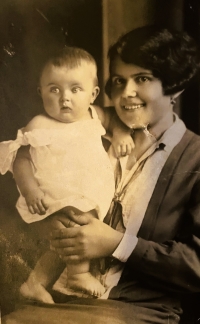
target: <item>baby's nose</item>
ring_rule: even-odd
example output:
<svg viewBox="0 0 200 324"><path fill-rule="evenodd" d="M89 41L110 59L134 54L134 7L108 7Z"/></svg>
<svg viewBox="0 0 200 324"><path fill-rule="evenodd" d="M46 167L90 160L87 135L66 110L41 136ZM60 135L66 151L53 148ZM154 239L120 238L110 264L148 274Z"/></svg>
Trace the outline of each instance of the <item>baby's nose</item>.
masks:
<svg viewBox="0 0 200 324"><path fill-rule="evenodd" d="M63 92L60 99L61 99L61 101L63 104L64 106L64 103L68 102L69 100L70 102L70 92L68 91L64 91L66 92Z"/></svg>
<svg viewBox="0 0 200 324"><path fill-rule="evenodd" d="M62 105L65 107L67 107L69 100L62 100Z"/></svg>

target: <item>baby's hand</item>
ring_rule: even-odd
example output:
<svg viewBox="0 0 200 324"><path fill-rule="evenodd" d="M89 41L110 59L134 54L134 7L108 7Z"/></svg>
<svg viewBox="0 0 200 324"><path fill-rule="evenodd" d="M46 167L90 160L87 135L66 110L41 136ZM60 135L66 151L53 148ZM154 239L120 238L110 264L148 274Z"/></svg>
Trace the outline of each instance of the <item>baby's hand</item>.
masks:
<svg viewBox="0 0 200 324"><path fill-rule="evenodd" d="M40 215L44 215L45 214L48 207L47 203L45 201L45 195L43 191L38 187L37 189L33 189L24 197L26 201L26 203L31 214L35 214L36 213Z"/></svg>
<svg viewBox="0 0 200 324"><path fill-rule="evenodd" d="M126 133L122 134L117 134L113 135L112 140L112 145L114 149L116 156L119 157L123 156L130 155L132 150L133 150L135 146L132 138L129 134L125 134Z"/></svg>

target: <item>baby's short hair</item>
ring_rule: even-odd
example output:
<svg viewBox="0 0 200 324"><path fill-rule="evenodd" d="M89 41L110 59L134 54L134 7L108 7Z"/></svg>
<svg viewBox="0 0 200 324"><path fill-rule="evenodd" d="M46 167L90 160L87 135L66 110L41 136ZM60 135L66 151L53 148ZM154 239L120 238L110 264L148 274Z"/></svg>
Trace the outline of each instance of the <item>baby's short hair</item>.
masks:
<svg viewBox="0 0 200 324"><path fill-rule="evenodd" d="M139 66L145 69L151 70L154 76L161 80L164 94L169 95L173 94L184 89L197 73L200 65L200 54L199 49L195 41L185 32L172 31L166 28L162 28L157 26L145 26L133 30L122 36L109 50L108 55L110 62L110 73L112 68L112 62L117 56L120 57L123 62ZM106 85L106 92L110 98L111 92L111 80L109 79Z"/></svg>
<svg viewBox="0 0 200 324"><path fill-rule="evenodd" d="M57 51L50 55L43 66L41 73L42 75L42 72L45 66L50 63L54 65L59 67L66 66L70 68L71 69L81 66L81 65L83 61L87 63L92 65L94 68L94 81L95 85L98 85L97 70L97 65L95 60L91 54L85 50L81 48L70 46L64 46L63 48L58 51Z"/></svg>

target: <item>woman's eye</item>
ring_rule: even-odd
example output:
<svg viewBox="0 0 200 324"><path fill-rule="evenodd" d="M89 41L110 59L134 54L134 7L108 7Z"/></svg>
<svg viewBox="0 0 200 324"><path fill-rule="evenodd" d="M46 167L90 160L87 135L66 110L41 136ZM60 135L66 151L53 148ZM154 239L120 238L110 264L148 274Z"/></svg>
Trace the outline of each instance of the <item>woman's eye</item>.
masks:
<svg viewBox="0 0 200 324"><path fill-rule="evenodd" d="M150 81L150 78L145 76L141 76L143 77L138 77L137 80L138 83L145 83Z"/></svg>
<svg viewBox="0 0 200 324"><path fill-rule="evenodd" d="M112 84L115 85L121 85L125 83L125 80L121 78L115 78L112 80Z"/></svg>
<svg viewBox="0 0 200 324"><path fill-rule="evenodd" d="M55 93L59 93L60 92L59 88L54 87L50 89L50 92Z"/></svg>

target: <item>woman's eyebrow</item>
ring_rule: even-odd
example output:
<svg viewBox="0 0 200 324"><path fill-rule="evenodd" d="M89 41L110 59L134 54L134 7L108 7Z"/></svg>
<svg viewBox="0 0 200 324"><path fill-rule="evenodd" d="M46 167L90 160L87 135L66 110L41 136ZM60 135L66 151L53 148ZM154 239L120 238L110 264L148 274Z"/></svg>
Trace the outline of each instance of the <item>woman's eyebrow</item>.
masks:
<svg viewBox="0 0 200 324"><path fill-rule="evenodd" d="M143 71L145 72L140 72L132 74L131 77L135 77L139 76L148 75L153 76L153 73L148 71ZM111 75L113 79L113 77L116 77L124 78L126 77L120 74L113 74Z"/></svg>
<svg viewBox="0 0 200 324"><path fill-rule="evenodd" d="M111 74L112 77L122 77L123 79L123 76L119 74Z"/></svg>

